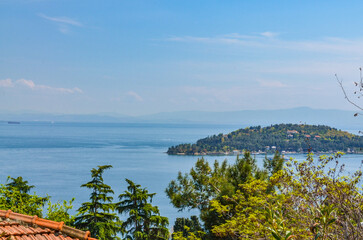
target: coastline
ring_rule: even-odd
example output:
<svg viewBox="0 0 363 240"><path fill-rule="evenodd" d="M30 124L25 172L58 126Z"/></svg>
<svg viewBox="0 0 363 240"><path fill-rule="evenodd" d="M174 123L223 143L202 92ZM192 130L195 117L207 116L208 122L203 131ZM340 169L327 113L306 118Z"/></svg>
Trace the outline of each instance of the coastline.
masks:
<svg viewBox="0 0 363 240"><path fill-rule="evenodd" d="M164 152L168 155L175 156L235 156L244 154L245 151L240 151L238 152L207 152L199 153L199 152L188 154L190 153L182 153L170 154L166 152ZM318 152L311 151L310 153L311 153L319 155L325 155L334 154L338 152L340 152L344 154L345 155L349 154L356 155L363 154L363 152L354 152L334 151L325 152L317 151ZM281 155L291 155L306 154L310 152L307 151L299 152L281 151ZM275 153L273 152L264 152L260 151L258 152L251 152L251 155L272 155Z"/></svg>

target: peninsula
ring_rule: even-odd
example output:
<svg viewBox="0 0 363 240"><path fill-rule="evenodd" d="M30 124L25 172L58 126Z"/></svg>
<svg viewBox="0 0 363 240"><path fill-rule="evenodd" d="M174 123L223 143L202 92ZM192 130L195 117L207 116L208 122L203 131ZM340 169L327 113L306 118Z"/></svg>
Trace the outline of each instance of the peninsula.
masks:
<svg viewBox="0 0 363 240"><path fill-rule="evenodd" d="M170 147L167 152L170 155L219 155L238 154L245 150L257 153L272 153L277 150L284 153L303 153L308 151L326 153L340 151L351 153L355 153L362 152L363 146L363 137L340 130L328 126L320 125L292 124L277 124L266 127L256 126L237 130L227 134L220 134L207 137L199 140L193 144L182 144Z"/></svg>

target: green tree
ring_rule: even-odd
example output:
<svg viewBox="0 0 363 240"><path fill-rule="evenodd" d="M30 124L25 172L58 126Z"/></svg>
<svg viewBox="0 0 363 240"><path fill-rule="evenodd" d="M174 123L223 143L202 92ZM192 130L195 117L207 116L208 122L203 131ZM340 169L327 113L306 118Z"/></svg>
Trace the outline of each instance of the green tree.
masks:
<svg viewBox="0 0 363 240"><path fill-rule="evenodd" d="M15 178L9 177L8 176L6 185L0 185L0 209L9 209L15 212L30 215L36 215L42 217L43 208L49 199L49 197L41 197L35 194L30 194L30 190L35 187L31 185L28 185L28 181L24 181L22 177Z"/></svg>
<svg viewBox="0 0 363 240"><path fill-rule="evenodd" d="M113 167L110 165L106 165L102 166L98 166L98 168L93 168L91 171L92 180L85 184L80 186L86 188L91 189L90 202L85 202L78 210L78 215L75 219L75 226L80 229L85 230L89 230L92 236L96 237L102 240L121 239L116 235L121 232L122 228L121 226L122 224L118 216L114 211L116 206L113 202L113 197L110 195L114 194L114 193L110 186L105 184L103 178L103 172L108 169Z"/></svg>
<svg viewBox="0 0 363 240"><path fill-rule="evenodd" d="M217 199L211 201L211 207L226 221L214 225L212 229L213 234L224 239L268 239L283 240L312 239L316 240L341 239L363 239L363 231L362 224L363 214L362 173L360 169L351 174L344 172L344 165L340 165L338 159L342 153L338 153L330 157L324 156L314 159L312 154L308 155L307 159L303 161L290 160L282 170L277 171L267 180L250 179L245 183L241 184L235 194L223 197L225 201Z"/></svg>
<svg viewBox="0 0 363 240"><path fill-rule="evenodd" d="M214 226L225 223L225 218L211 206L211 200L218 200L222 204L229 204L223 196L232 196L239 189L239 185L244 183L250 179L258 179L265 180L268 176L267 170L260 170L257 166L255 160L248 151L241 157L237 156L236 162L232 165L228 165L226 160L220 163L216 160L212 168L207 161L199 158L194 167L190 170L189 174L183 174L179 172L177 179L170 182L166 192L173 205L180 210L189 209L200 209L200 217L204 224L207 239L218 238L211 232ZM275 167L281 167L280 165Z"/></svg>
<svg viewBox="0 0 363 240"><path fill-rule="evenodd" d="M8 188L11 189L15 189L19 191L21 193L28 194L30 191L32 189L36 186L32 185L28 185L28 181L22 180L24 179L20 176L16 178L15 178L8 176L7 181L8 182L4 185Z"/></svg>
<svg viewBox="0 0 363 240"><path fill-rule="evenodd" d="M191 229L187 226L185 224L183 231L174 232L172 235L172 239L175 240L202 240L202 238L205 234L205 232L201 231L196 231L198 232L191 231Z"/></svg>
<svg viewBox="0 0 363 240"><path fill-rule="evenodd" d="M66 225L70 226L74 226L75 216L71 215L68 211L72 209L75 198L72 198L68 203L65 199L62 203L58 202L54 204L52 204L50 200L48 201L47 214L46 218L50 220L56 221L59 222L63 221Z"/></svg>
<svg viewBox="0 0 363 240"><path fill-rule="evenodd" d="M25 180L21 177L13 178L9 176L7 180L5 185L0 185L0 209L10 209L15 212L24 214L29 215L36 215L42 218L43 212L45 206L48 205L46 214L46 218L50 220L59 221L57 222L63 221L67 225L72 226L74 221L74 217L67 212L72 208L73 199L68 202L64 201L62 205L60 203L52 204L49 196L45 197L41 197L35 194L30 194L30 192L34 187L33 185L29 185L28 181Z"/></svg>
<svg viewBox="0 0 363 240"><path fill-rule="evenodd" d="M279 211L283 213L285 224L290 231L300 239L307 239L312 236L315 239L363 239L363 230L362 226L363 212L363 198L361 185L362 177L361 168L350 174L344 171L344 165L339 165L339 159L342 154L338 152L333 156L321 156L316 160L310 153L305 161L300 161L292 160L286 163L287 167L273 175L271 181L275 183L279 190L280 195L283 195L283 201L278 205L282 206Z"/></svg>
<svg viewBox="0 0 363 240"><path fill-rule="evenodd" d="M153 197L156 193L149 193L145 188L141 188L141 186L134 183L130 180L126 178L126 182L128 183L127 191L119 195L120 202L117 205L117 211L121 214L128 214L128 218L122 225L125 229L125 234L127 239L142 240L147 240L168 239L169 233L167 228L168 224L168 218L160 216L159 212L158 207L152 206L151 202Z"/></svg>
<svg viewBox="0 0 363 240"><path fill-rule="evenodd" d="M264 226L265 218L265 206L274 199L274 195L268 193L268 181L251 178L246 183L240 184L239 188L236 193L230 196L225 196L221 199L212 200L211 203L212 209L214 209L224 221L217 225L214 225L212 229L213 234L223 239L266 239L268 236L268 232Z"/></svg>
<svg viewBox="0 0 363 240"><path fill-rule="evenodd" d="M174 239L182 239L180 238L191 239L192 237L197 238L195 237L200 236L204 235L201 225L197 216L191 216L189 220L189 218L178 218L176 219L173 227L173 232L174 230L172 237Z"/></svg>
<svg viewBox="0 0 363 240"><path fill-rule="evenodd" d="M268 171L269 177L270 177L278 171L282 169L284 164L285 159L280 154L278 151L276 151L273 158L271 159L267 158L267 155L265 158L263 164L264 162L264 168Z"/></svg>

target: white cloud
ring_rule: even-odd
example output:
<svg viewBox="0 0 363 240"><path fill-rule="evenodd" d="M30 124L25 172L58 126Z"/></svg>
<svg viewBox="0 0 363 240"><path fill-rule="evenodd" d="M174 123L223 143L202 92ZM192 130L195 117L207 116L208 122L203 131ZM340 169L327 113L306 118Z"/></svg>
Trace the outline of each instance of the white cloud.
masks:
<svg viewBox="0 0 363 240"><path fill-rule="evenodd" d="M180 42L194 43L223 44L243 45L246 46L263 46L255 40L254 41L255 37L247 38L249 37L242 37L239 35L222 35L224 36L212 37L202 37L188 36L174 37L170 37L166 39L167 41Z"/></svg>
<svg viewBox="0 0 363 240"><path fill-rule="evenodd" d="M77 93L84 93L81 89L76 87L72 88L60 88L44 85L39 85L34 83L34 81L25 79L19 79L15 81L11 79L6 79L4 80L0 80L0 87L16 87L16 86L20 87L24 87L28 89L35 90L39 90L51 92L55 92L72 94Z"/></svg>
<svg viewBox="0 0 363 240"><path fill-rule="evenodd" d="M224 37L229 38L246 39L255 39L259 37L260 36L248 35L244 35L237 33L233 33L229 34L225 34L220 37ZM261 33L260 35L262 35Z"/></svg>
<svg viewBox="0 0 363 240"><path fill-rule="evenodd" d="M0 80L0 87L5 87L3 88L8 87L13 87L14 85L11 79L3 79L5 80Z"/></svg>
<svg viewBox="0 0 363 240"><path fill-rule="evenodd" d="M140 95L133 91L128 91L126 95L134 99L139 102L142 102L143 100L143 99Z"/></svg>
<svg viewBox="0 0 363 240"><path fill-rule="evenodd" d="M81 27L83 26L83 24L73 19L65 17L50 17L43 14L39 14L39 16L50 21L51 21L59 23L71 25Z"/></svg>
<svg viewBox="0 0 363 240"><path fill-rule="evenodd" d="M69 33L70 29L70 26L79 27L83 27L83 24L80 22L70 18L66 17L50 17L43 14L39 14L37 15L47 20L55 23L58 25L58 29L61 33L65 34Z"/></svg>
<svg viewBox="0 0 363 240"><path fill-rule="evenodd" d="M266 31L257 35L240 35L236 33L210 37L192 36L174 36L165 39L166 41L211 44L218 44L231 45L243 48L244 47L249 47L269 49L276 49L280 50L282 49L298 51L302 51L339 54L353 54L361 56L363 53L363 38L351 39L346 39L329 37L316 40L304 40L300 41L290 40L286 40L276 37L280 34L273 32Z"/></svg>
<svg viewBox="0 0 363 240"><path fill-rule="evenodd" d="M16 83L30 88L33 89L35 88L35 84L32 80L20 79L16 81Z"/></svg>
<svg viewBox="0 0 363 240"><path fill-rule="evenodd" d="M266 31L268 32L264 32L260 33L260 35L266 37L271 38L276 37L280 34L279 33L273 32Z"/></svg>

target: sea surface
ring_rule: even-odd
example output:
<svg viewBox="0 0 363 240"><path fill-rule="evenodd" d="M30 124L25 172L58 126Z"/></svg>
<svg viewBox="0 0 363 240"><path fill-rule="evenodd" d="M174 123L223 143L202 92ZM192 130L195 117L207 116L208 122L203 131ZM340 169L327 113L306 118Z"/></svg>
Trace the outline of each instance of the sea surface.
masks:
<svg viewBox="0 0 363 240"><path fill-rule="evenodd" d="M150 193L156 193L152 203L158 206L162 215L168 217L172 227L176 217L187 216L199 213L195 211L178 212L171 204L164 191L170 181L176 178L179 171L187 173L197 160L199 156L170 156L165 153L169 146L185 143L191 143L201 138L220 133L227 133L245 126L237 125L183 124L143 124L109 123L73 123L23 122L19 124L9 124L5 122L0 122L0 183L5 183L8 176L15 177L21 176L35 187L34 191L41 196L50 195L52 202L75 199L73 213L82 203L89 200L90 190L79 187L91 179L90 170L100 165L110 164L114 167L104 173L105 183L110 185L115 192L115 199L127 188L125 177L148 189ZM341 160L346 166L347 170L352 172L360 167L363 155L351 155L344 155ZM203 156L210 162L227 159L231 163L235 162L236 156ZM257 165L262 166L264 155L256 155ZM300 154L288 156L301 160L307 156Z"/></svg>

